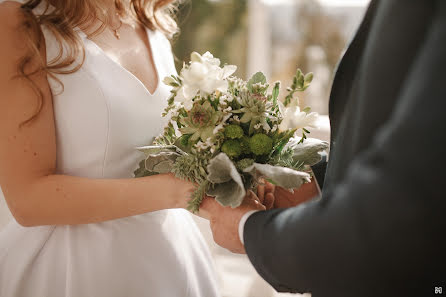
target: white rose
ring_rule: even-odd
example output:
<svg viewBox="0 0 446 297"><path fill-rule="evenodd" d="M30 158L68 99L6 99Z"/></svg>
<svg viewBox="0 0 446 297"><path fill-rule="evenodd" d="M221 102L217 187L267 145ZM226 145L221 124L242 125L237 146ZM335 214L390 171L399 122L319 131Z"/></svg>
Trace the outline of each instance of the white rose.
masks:
<svg viewBox="0 0 446 297"><path fill-rule="evenodd" d="M182 69L181 74L183 85L178 91L175 100L189 106L192 106L192 100L197 94L208 95L216 91L226 92L228 88L228 82L225 80L236 71L237 67L232 65L228 65L221 68L219 59L213 57L211 53L207 52L202 56L195 52L191 54L191 62L189 66Z"/></svg>
<svg viewBox="0 0 446 297"><path fill-rule="evenodd" d="M283 119L279 127L279 131L284 131L290 129L299 129L308 127L317 128L316 123L318 119L318 113L314 112L308 113L301 111L299 106L286 107L279 101L279 106Z"/></svg>

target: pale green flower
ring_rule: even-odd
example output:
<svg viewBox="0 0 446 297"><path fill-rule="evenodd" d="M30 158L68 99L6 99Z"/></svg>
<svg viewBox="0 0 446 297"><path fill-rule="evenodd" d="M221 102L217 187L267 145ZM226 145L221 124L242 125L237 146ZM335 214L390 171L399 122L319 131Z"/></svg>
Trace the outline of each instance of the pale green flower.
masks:
<svg viewBox="0 0 446 297"><path fill-rule="evenodd" d="M270 103L265 99L267 98L257 94L251 94L248 92L244 92L240 94L240 98L239 103L243 107L238 110L234 110L233 113L244 113L240 120L241 123L250 123L249 132L251 135L254 131L254 127L259 123L265 131L269 131L270 127L267 120L270 116L268 112L270 109Z"/></svg>
<svg viewBox="0 0 446 297"><path fill-rule="evenodd" d="M214 134L214 130L217 123L221 120L222 114L221 112L215 110L211 105L209 101L205 101L203 104L195 103L190 111L188 112L188 116L180 120L181 124L185 126L185 127L180 128L180 132L184 134L192 134L190 141L194 142L200 139L204 142L209 138L211 138Z"/></svg>

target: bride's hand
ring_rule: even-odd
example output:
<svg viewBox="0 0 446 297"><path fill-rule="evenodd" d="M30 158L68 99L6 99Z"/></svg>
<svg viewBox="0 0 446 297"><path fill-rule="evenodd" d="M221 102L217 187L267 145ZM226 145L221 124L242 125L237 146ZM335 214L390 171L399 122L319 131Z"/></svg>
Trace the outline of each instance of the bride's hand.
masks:
<svg viewBox="0 0 446 297"><path fill-rule="evenodd" d="M171 208L178 208L187 209L188 203L193 193L197 189L197 184L178 178L172 173L165 174L166 178L167 178L168 182L165 187L169 195L168 195L171 199Z"/></svg>
<svg viewBox="0 0 446 297"><path fill-rule="evenodd" d="M257 195L249 190L245 198L245 202L248 200L255 200L259 205L263 205L264 209L260 210L268 210L274 207L275 196L274 195L275 189L275 185L265 181L261 181L263 182L257 187ZM217 203L214 198L206 196L205 197L199 211L196 215L209 220L210 216L209 211L208 212L209 207L207 207L209 203ZM212 198L212 201L208 200Z"/></svg>

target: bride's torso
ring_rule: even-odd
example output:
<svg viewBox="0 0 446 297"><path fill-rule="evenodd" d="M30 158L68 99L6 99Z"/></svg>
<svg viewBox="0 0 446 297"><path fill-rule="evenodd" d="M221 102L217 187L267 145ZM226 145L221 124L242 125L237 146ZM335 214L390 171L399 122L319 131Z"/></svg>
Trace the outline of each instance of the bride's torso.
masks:
<svg viewBox="0 0 446 297"><path fill-rule="evenodd" d="M85 47L85 60L81 68L77 72L67 75L58 75L57 77L63 85L63 93L59 83L50 78L50 83L54 95L53 100L57 145L57 173L94 178L124 178L131 177L139 160L143 158L142 154L134 148L150 144L153 139L162 132L166 120L160 116L167 103L166 99L169 95L170 91L168 87L161 83L162 77L175 73L175 69L169 41L161 32L146 30L158 78L158 86L152 95L143 83L133 74L108 56L101 48L79 31ZM53 38L47 38L47 54L48 60L59 53L59 49Z"/></svg>

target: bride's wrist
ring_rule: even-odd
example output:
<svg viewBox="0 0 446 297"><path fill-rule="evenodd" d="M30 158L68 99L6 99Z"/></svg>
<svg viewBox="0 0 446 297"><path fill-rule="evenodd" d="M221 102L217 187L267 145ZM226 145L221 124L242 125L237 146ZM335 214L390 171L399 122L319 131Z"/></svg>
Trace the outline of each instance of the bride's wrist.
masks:
<svg viewBox="0 0 446 297"><path fill-rule="evenodd" d="M187 182L175 177L175 175L171 173L165 175L166 185L165 187L167 191L167 197L169 201L169 208L180 208L187 209L187 202L190 197L192 193L191 191L192 187L191 188L191 183Z"/></svg>

